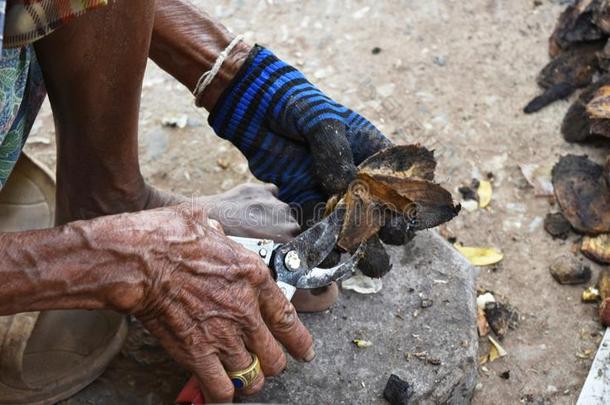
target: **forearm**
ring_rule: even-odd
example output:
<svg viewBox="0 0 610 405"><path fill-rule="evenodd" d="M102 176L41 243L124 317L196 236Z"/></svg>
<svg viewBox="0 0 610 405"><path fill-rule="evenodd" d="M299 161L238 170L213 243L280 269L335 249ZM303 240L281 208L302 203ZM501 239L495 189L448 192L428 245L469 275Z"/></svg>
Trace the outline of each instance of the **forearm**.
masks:
<svg viewBox="0 0 610 405"><path fill-rule="evenodd" d="M78 222L47 230L0 234L0 250L2 254L0 261L0 280L2 280L0 291L0 315L31 311L59 309L99 309L103 308L121 310L131 307L142 288L141 278L129 277L139 273L135 271L139 263L123 248L117 248L123 241L117 240L112 246L107 241L99 240L99 235L104 233L104 221Z"/></svg>
<svg viewBox="0 0 610 405"><path fill-rule="evenodd" d="M155 17L150 52L149 56L153 61L192 91L203 73L210 70L220 53L227 47L234 37L223 25L185 0L158 0L156 4ZM201 101L206 109L211 110L222 93L236 74L249 54L251 47L241 42L228 56L216 77L205 91Z"/></svg>

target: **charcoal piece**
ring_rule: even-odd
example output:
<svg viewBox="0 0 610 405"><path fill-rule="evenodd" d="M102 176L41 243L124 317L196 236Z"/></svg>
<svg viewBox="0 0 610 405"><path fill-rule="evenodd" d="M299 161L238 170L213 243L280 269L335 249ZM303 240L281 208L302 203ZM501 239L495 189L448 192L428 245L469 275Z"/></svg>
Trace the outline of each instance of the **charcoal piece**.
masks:
<svg viewBox="0 0 610 405"><path fill-rule="evenodd" d="M410 400L414 393L413 387L405 381L393 374L389 378L383 393L383 397L392 405L408 405Z"/></svg>

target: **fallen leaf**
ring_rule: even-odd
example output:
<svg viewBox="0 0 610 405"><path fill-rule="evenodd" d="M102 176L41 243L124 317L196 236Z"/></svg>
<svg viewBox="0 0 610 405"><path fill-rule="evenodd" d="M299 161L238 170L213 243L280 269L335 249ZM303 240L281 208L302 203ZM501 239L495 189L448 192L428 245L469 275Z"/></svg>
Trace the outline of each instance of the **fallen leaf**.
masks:
<svg viewBox="0 0 610 405"><path fill-rule="evenodd" d="M498 263L503 260L504 256L498 249L490 247L466 247L459 244L455 244L454 247L472 264L476 266L483 266L492 265Z"/></svg>
<svg viewBox="0 0 610 405"><path fill-rule="evenodd" d="M593 350L591 349L587 349L580 352L576 353L576 357L580 359L590 359L592 354L593 354Z"/></svg>
<svg viewBox="0 0 610 405"><path fill-rule="evenodd" d="M520 168L523 175L527 181L534 189L534 195L537 197L553 196L554 192L553 186L551 178L552 165L522 164Z"/></svg>
<svg viewBox="0 0 610 405"><path fill-rule="evenodd" d="M484 337L488 335L489 334L490 328L486 318L485 315L484 311L480 308L478 308L477 313L477 327L479 336Z"/></svg>
<svg viewBox="0 0 610 405"><path fill-rule="evenodd" d="M486 208L490 204L492 197L493 191L492 187L491 182L485 180L481 180L478 187L477 192L479 203L480 208Z"/></svg>
<svg viewBox="0 0 610 405"><path fill-rule="evenodd" d="M490 336L487 336L491 344L488 354L480 358L480 364L482 365L496 360L507 355L508 354L505 350L495 339Z"/></svg>
<svg viewBox="0 0 610 405"><path fill-rule="evenodd" d="M372 342L366 340L358 339L353 339L352 342L353 343L359 348L367 348L373 345Z"/></svg>
<svg viewBox="0 0 610 405"><path fill-rule="evenodd" d="M610 264L610 234L602 234L594 237L585 236L582 241L581 246L581 251L584 255L593 260L600 263L605 264Z"/></svg>

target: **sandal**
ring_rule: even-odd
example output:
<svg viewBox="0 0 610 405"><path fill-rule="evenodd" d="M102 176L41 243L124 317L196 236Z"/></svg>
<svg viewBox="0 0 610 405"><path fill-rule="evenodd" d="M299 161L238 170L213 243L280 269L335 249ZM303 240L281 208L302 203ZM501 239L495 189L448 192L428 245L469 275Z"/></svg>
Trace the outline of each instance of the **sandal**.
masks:
<svg viewBox="0 0 610 405"><path fill-rule="evenodd" d="M126 317L111 311L62 310L27 313L0 317L0 405L23 404L40 405L53 404L69 397L85 387L101 375L114 356L119 352L127 334ZM8 182L0 194L0 232L10 232L50 227L54 224L55 186L52 174L39 163L23 152Z"/></svg>

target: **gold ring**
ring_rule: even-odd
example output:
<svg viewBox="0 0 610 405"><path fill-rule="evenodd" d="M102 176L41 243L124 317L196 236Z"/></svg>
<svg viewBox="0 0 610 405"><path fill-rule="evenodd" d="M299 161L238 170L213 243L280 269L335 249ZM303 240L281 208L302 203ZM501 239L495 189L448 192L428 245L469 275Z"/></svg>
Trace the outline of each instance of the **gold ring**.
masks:
<svg viewBox="0 0 610 405"><path fill-rule="evenodd" d="M244 389L251 385L259 375L261 371L260 363L258 357L254 353L250 353L252 357L252 363L245 369L238 371L231 372L227 372L227 373L233 384L236 389Z"/></svg>

